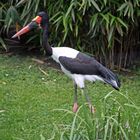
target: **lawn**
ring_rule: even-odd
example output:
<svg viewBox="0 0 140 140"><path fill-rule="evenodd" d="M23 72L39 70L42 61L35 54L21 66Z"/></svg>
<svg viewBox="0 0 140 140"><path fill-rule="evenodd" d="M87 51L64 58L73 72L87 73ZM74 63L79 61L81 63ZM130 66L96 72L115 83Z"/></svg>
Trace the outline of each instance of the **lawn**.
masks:
<svg viewBox="0 0 140 140"><path fill-rule="evenodd" d="M94 84L87 82L88 91L91 98L92 102L96 107L96 114L91 114L85 102L83 95L82 96L79 89L79 96L78 94L80 108L76 114L71 112L73 103L73 84L71 80L58 70L47 66L47 64L42 65L32 61L32 58L27 56L12 56L0 55L0 140L57 140L61 139L68 140L92 140L96 139L113 140L135 140L140 139L140 75L139 77L140 71L138 70L134 72L138 74L127 74L123 75L119 74L119 78L121 79L122 86L120 92L115 91L111 87L98 82Z"/></svg>

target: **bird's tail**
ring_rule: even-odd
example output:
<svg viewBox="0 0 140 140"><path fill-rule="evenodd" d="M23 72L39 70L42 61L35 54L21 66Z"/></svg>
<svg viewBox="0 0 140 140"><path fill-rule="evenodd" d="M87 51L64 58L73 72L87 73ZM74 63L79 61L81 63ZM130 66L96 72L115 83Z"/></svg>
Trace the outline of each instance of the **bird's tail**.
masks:
<svg viewBox="0 0 140 140"><path fill-rule="evenodd" d="M120 86L121 86L120 81L117 76L117 75L112 72L112 71L107 68L103 66L101 66L100 72L101 70L101 75L103 79L105 82L105 83L109 84L114 88L117 90L119 90Z"/></svg>

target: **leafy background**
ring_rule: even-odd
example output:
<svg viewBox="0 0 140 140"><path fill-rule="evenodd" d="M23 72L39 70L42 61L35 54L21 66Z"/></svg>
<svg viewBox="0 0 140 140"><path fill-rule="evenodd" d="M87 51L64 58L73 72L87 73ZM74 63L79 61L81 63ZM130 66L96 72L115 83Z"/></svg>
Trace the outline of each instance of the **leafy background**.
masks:
<svg viewBox="0 0 140 140"><path fill-rule="evenodd" d="M140 0L102 0L98 1L94 0L61 0L57 1L53 0L44 1L38 0L10 0L6 1L0 1L0 21L1 33L6 32L7 33L13 29L17 30L24 26L29 22L36 16L38 12L43 10L48 12L50 19L50 24L49 37L50 44L57 46L70 46L74 48L91 54L92 55L94 54L97 59L112 69L116 68L120 70L129 66L134 65L135 60L138 59L139 54L138 54L140 43L140 33L139 29L140 21ZM37 45L41 44L41 33L33 35L27 37L25 42L28 43L30 42ZM5 36L0 38L0 42L7 51L7 47L4 40Z"/></svg>

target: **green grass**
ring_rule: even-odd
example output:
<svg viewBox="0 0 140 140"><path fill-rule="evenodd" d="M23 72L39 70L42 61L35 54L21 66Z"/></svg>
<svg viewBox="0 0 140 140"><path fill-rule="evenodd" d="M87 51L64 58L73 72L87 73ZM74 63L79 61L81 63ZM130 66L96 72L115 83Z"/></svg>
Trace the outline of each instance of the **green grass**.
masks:
<svg viewBox="0 0 140 140"><path fill-rule="evenodd" d="M133 140L140 139L140 79L139 75L125 76L120 76L122 87L120 92L115 91L111 87L97 82L96 84L87 83L89 92L92 102L96 107L96 113L92 116L88 108L85 104L85 101L79 90L79 104L81 105L79 111L75 114L71 112L73 103L73 85L72 81L60 72L52 68L48 67L44 65L39 65L32 61L30 57L13 56L11 57L0 55L0 140L46 140L50 138L55 140L59 139L70 140L89 140L97 139L110 140L122 140L127 139ZM46 75L40 71L42 70L45 71ZM138 73L140 74L139 70Z"/></svg>

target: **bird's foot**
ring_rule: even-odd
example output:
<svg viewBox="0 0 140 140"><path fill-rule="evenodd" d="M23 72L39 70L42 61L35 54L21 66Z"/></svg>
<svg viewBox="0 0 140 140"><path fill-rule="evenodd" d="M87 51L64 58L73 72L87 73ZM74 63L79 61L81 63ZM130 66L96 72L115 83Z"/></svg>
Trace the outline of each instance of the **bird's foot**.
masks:
<svg viewBox="0 0 140 140"><path fill-rule="evenodd" d="M91 105L89 105L89 106L91 113L95 114L94 113L96 112L96 108Z"/></svg>
<svg viewBox="0 0 140 140"><path fill-rule="evenodd" d="M76 113L78 109L78 104L76 103L74 103L73 108L73 112Z"/></svg>

